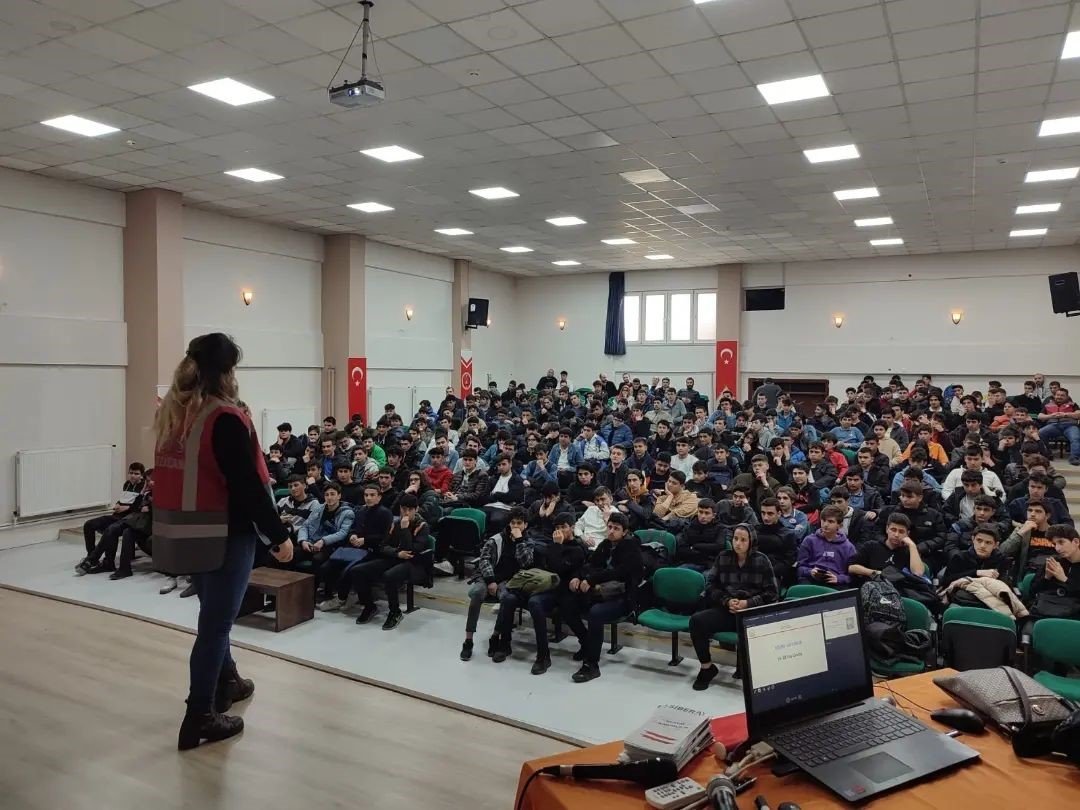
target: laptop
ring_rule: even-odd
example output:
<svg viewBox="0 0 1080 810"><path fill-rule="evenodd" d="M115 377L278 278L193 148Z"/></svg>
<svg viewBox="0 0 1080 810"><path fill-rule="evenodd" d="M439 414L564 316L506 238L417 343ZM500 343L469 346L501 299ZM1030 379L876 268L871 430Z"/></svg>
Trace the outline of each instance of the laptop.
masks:
<svg viewBox="0 0 1080 810"><path fill-rule="evenodd" d="M820 596L777 603L740 612L738 629L748 730L751 742L766 741L782 756L845 799L853 803L979 758L978 752L935 730L873 696L873 682L864 638L859 590L847 590Z"/></svg>

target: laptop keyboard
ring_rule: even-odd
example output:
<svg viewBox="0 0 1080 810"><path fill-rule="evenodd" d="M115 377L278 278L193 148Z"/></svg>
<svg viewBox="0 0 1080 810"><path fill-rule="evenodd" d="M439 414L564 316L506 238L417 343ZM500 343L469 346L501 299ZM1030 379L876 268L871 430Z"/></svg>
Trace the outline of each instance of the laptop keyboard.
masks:
<svg viewBox="0 0 1080 810"><path fill-rule="evenodd" d="M769 740L784 751L782 752L806 767L816 767L848 755L925 731L927 727L888 707L880 707L804 728L771 734Z"/></svg>

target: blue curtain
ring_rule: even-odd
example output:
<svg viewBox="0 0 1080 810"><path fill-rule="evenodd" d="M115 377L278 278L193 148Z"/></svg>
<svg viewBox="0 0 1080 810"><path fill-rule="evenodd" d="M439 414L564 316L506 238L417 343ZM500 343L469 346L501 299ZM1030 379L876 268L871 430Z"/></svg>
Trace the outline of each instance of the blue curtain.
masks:
<svg viewBox="0 0 1080 810"><path fill-rule="evenodd" d="M609 287L604 351L606 355L625 355L626 351L623 312L625 289L625 274L621 272L611 272L609 276Z"/></svg>

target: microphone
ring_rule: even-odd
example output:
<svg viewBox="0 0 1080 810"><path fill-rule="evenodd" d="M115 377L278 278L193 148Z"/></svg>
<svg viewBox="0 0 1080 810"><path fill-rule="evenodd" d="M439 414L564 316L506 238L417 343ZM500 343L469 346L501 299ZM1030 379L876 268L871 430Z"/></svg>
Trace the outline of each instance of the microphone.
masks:
<svg viewBox="0 0 1080 810"><path fill-rule="evenodd" d="M540 772L562 778L570 777L581 780L613 780L633 782L645 788L654 787L674 781L678 778L678 769L673 761L656 757L624 763L569 765L554 765L543 768Z"/></svg>
<svg viewBox="0 0 1080 810"><path fill-rule="evenodd" d="M711 778L707 786L708 805L711 810L738 810L735 785L731 779L722 775L717 775Z"/></svg>

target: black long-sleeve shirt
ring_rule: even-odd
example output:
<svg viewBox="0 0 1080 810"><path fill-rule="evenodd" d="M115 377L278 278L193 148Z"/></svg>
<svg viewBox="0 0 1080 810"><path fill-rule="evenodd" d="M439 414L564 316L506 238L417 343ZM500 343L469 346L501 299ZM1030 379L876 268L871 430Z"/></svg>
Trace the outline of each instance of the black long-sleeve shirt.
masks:
<svg viewBox="0 0 1080 810"><path fill-rule="evenodd" d="M270 490L260 479L252 453L251 437L248 429L240 418L230 413L223 413L215 420L211 440L215 458L226 480L227 493L228 531L230 537L250 535L255 529L269 545L275 546L288 539L288 530L279 518Z"/></svg>

